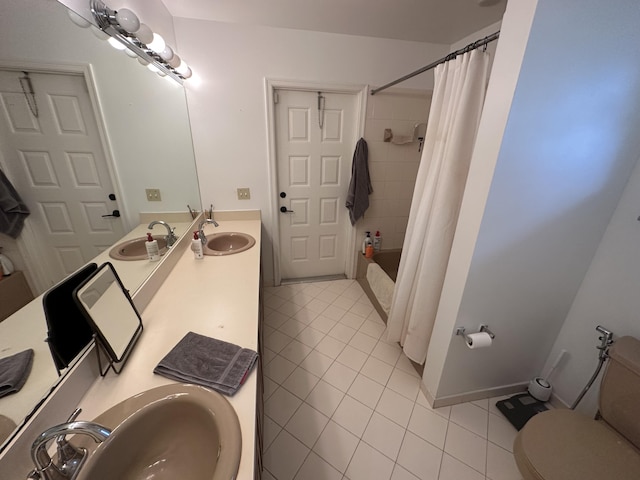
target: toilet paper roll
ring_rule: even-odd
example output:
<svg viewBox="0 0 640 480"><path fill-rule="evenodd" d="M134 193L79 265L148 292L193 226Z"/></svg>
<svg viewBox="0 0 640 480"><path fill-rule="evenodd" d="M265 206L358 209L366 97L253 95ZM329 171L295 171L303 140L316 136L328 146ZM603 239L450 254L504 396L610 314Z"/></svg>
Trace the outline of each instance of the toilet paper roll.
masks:
<svg viewBox="0 0 640 480"><path fill-rule="evenodd" d="M483 332L476 333L470 334L466 336L466 343L468 348L473 349L483 348L491 346L492 342L492 338L487 332Z"/></svg>

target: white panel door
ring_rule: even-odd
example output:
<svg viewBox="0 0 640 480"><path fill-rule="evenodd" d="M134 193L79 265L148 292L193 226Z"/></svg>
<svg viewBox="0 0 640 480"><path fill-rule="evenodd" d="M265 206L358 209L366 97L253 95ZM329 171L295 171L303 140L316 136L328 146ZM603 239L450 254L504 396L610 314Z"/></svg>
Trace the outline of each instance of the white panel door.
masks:
<svg viewBox="0 0 640 480"><path fill-rule="evenodd" d="M35 99L24 92L19 79L25 76L23 72L0 71L0 147L7 175L31 211L28 221L35 231L40 248L37 256L46 264L50 286L89 261L124 235L122 218L104 216L118 209L117 202L108 198L114 191L100 139L97 125L84 78L76 75L29 73ZM23 81L25 90L29 90L28 84Z"/></svg>
<svg viewBox="0 0 640 480"><path fill-rule="evenodd" d="M276 94L276 140L279 205L280 260L281 278L288 279L345 274L346 242L346 230L348 226L348 213L345 207L346 194L350 178L351 162L356 141L355 134L357 95L330 93L324 93L323 125L320 129L317 92L278 90Z"/></svg>

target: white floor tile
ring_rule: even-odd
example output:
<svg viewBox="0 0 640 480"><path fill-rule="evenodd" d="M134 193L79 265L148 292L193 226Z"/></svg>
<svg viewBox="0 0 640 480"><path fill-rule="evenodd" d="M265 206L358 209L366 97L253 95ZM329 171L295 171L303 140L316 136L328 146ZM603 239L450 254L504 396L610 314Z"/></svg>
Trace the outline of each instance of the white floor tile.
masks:
<svg viewBox="0 0 640 480"><path fill-rule="evenodd" d="M444 454L442 461L438 480L485 480L485 476L468 466L447 454Z"/></svg>
<svg viewBox="0 0 640 480"><path fill-rule="evenodd" d="M270 474L268 470L264 469L263 468L262 476L262 480L278 480Z"/></svg>
<svg viewBox="0 0 640 480"><path fill-rule="evenodd" d="M360 440L354 435L334 422L330 421L314 446L313 451L332 466L341 472L344 473Z"/></svg>
<svg viewBox="0 0 640 480"><path fill-rule="evenodd" d="M349 311L358 315L364 318L367 318L369 314L373 311L373 308L370 303L368 303L356 302L351 308Z"/></svg>
<svg viewBox="0 0 640 480"><path fill-rule="evenodd" d="M285 426L285 430L290 433L308 447L312 448L329 421L329 418L307 404L303 403Z"/></svg>
<svg viewBox="0 0 640 480"><path fill-rule="evenodd" d="M393 370L392 366L374 357L370 356L368 358L360 371L360 373L374 380L382 385L386 385Z"/></svg>
<svg viewBox="0 0 640 480"><path fill-rule="evenodd" d="M265 414L281 426L284 427L294 413L302 403L300 399L283 388L282 387L275 391L265 404Z"/></svg>
<svg viewBox="0 0 640 480"><path fill-rule="evenodd" d="M305 309L306 309L310 310L318 314L322 313L328 306L329 308L329 303L323 301L316 298L313 299L315 300L313 300L306 305Z"/></svg>
<svg viewBox="0 0 640 480"><path fill-rule="evenodd" d="M308 454L309 449L287 432L283 430L271 445L265 452L264 461L266 469L278 480L292 480Z"/></svg>
<svg viewBox="0 0 640 480"><path fill-rule="evenodd" d="M405 433L405 429L379 414L374 412L362 437L363 440L392 460L396 460L402 444Z"/></svg>
<svg viewBox="0 0 640 480"><path fill-rule="evenodd" d="M413 401L416 400L420 387L419 385L421 380L419 377L415 377L399 369L394 369L387 384L388 387Z"/></svg>
<svg viewBox="0 0 640 480"><path fill-rule="evenodd" d="M357 371L359 371L367 360L368 356L367 354L351 346L347 345L340 355L338 356L336 360L341 363Z"/></svg>
<svg viewBox="0 0 640 480"><path fill-rule="evenodd" d="M369 320L367 320L360 326L359 331L379 340L385 330L384 324L380 324Z"/></svg>
<svg viewBox="0 0 640 480"><path fill-rule="evenodd" d="M350 341L349 345L369 355L372 351L376 345L377 340L361 332L356 332Z"/></svg>
<svg viewBox="0 0 640 480"><path fill-rule="evenodd" d="M340 295L336 300L332 302L332 304L348 311L355 303L356 302L354 299L346 297Z"/></svg>
<svg viewBox="0 0 640 480"><path fill-rule="evenodd" d="M299 310L294 316L296 320L306 324L310 324L315 318L317 318L320 312L313 309L308 306L316 300L312 300L309 304Z"/></svg>
<svg viewBox="0 0 640 480"><path fill-rule="evenodd" d="M513 452L513 444L518 432L512 424L501 415L489 414L488 440L510 452Z"/></svg>
<svg viewBox="0 0 640 480"><path fill-rule="evenodd" d="M280 384L295 370L296 366L294 363L278 355L266 365L264 369L264 374L271 379L277 383Z"/></svg>
<svg viewBox="0 0 640 480"><path fill-rule="evenodd" d="M261 327L263 327L263 334L264 338L265 338L272 334L276 329L266 324L265 324Z"/></svg>
<svg viewBox="0 0 640 480"><path fill-rule="evenodd" d="M301 307L302 307L306 306L309 302L313 300L313 296L303 291L295 294L290 300L293 303Z"/></svg>
<svg viewBox="0 0 640 480"><path fill-rule="evenodd" d="M404 428L407 428L415 403L390 389L385 389L375 409L379 413Z"/></svg>
<svg viewBox="0 0 640 480"><path fill-rule="evenodd" d="M276 308L277 311L286 315L291 316L292 316L302 308L301 306L297 305L292 302L288 301Z"/></svg>
<svg viewBox="0 0 640 480"><path fill-rule="evenodd" d="M461 403L463 404L453 405L451 410L450 419L449 420L482 437L487 438L488 422L488 411L471 403Z"/></svg>
<svg viewBox="0 0 640 480"><path fill-rule="evenodd" d="M488 410L489 408L489 399L480 399L482 400L477 400L470 402L477 406L484 409L484 410Z"/></svg>
<svg viewBox="0 0 640 480"><path fill-rule="evenodd" d="M489 443L488 445L487 458L487 469L486 474L488 479L493 480L521 480L522 477L517 468L513 455L509 452L493 444Z"/></svg>
<svg viewBox="0 0 640 480"><path fill-rule="evenodd" d="M487 440L463 428L452 422L449 422L444 451L450 455L466 464L481 473L485 473L486 464Z"/></svg>
<svg viewBox="0 0 640 480"><path fill-rule="evenodd" d="M275 295L265 299L265 305L275 310L276 309L285 303L286 303L287 300L280 297L276 295Z"/></svg>
<svg viewBox="0 0 640 480"><path fill-rule="evenodd" d="M389 344L381 340L377 344L371 354L371 355L378 359L383 361L393 366L397 363L398 358L402 352L401 348L395 344Z"/></svg>
<svg viewBox="0 0 640 480"><path fill-rule="evenodd" d="M332 416L344 397L344 393L326 382L321 380L314 388L306 398L307 403L328 417Z"/></svg>
<svg viewBox="0 0 640 480"><path fill-rule="evenodd" d="M302 400L304 400L320 380L320 378L305 370L299 367L297 367L282 384L282 386Z"/></svg>
<svg viewBox="0 0 640 480"><path fill-rule="evenodd" d="M263 446L263 450L266 451L271 444L275 439L282 429L283 428L279 425L268 416L264 416L264 431Z"/></svg>
<svg viewBox="0 0 640 480"><path fill-rule="evenodd" d="M358 437L362 437L363 434L373 413L372 409L359 402L350 396L346 395L334 413L332 419L334 421Z"/></svg>
<svg viewBox="0 0 640 480"><path fill-rule="evenodd" d="M264 347L263 360L263 364L262 362L263 367L265 366L273 360L277 355L278 354L274 352L268 348Z"/></svg>
<svg viewBox="0 0 640 480"><path fill-rule="evenodd" d="M422 480L434 480L438 478L439 471L442 455L442 451L425 441L410 432L407 432L403 441L401 449L398 458L397 463Z"/></svg>
<svg viewBox="0 0 640 480"><path fill-rule="evenodd" d="M319 377L323 376L329 368L333 362L333 359L321 353L314 349L300 364L301 367Z"/></svg>
<svg viewBox="0 0 640 480"><path fill-rule="evenodd" d="M331 319L338 321L345 315L346 312L347 311L343 309L334 305L330 305L321 313L325 316Z"/></svg>
<svg viewBox="0 0 640 480"><path fill-rule="evenodd" d="M295 478L295 480L341 480L344 475L334 468L313 452L310 452Z"/></svg>
<svg viewBox="0 0 640 480"><path fill-rule="evenodd" d="M307 325L292 318L283 323L278 330L283 333L290 337L294 338L302 332L307 326Z"/></svg>
<svg viewBox="0 0 640 480"><path fill-rule="evenodd" d="M450 415L451 407L449 406L440 407L433 409L429 404L423 392L420 391L417 398L416 403L422 406L444 418L448 420Z"/></svg>
<svg viewBox="0 0 640 480"><path fill-rule="evenodd" d="M296 336L296 341L297 340L304 344L313 348L324 338L325 334L322 332L311 327L307 327Z"/></svg>
<svg viewBox="0 0 640 480"><path fill-rule="evenodd" d="M346 344L334 338L327 335L316 345L315 349L333 359L337 358L337 357L342 351L345 348Z"/></svg>
<svg viewBox="0 0 640 480"><path fill-rule="evenodd" d="M395 367L413 376L418 377L420 376L416 370L410 359L403 354L399 356L399 357Z"/></svg>
<svg viewBox="0 0 640 480"><path fill-rule="evenodd" d="M415 406L408 425L408 430L437 447L443 449L445 444L448 422L445 418L435 413L431 410L420 405L416 404Z"/></svg>
<svg viewBox="0 0 640 480"><path fill-rule="evenodd" d="M342 391L346 393L358 374L356 371L338 362L334 362L326 372L322 378L327 382Z"/></svg>
<svg viewBox="0 0 640 480"><path fill-rule="evenodd" d="M389 480L394 467L394 462L364 442L361 441L358 446L348 467L345 475L351 480L369 480L373 479L380 480Z"/></svg>
<svg viewBox="0 0 640 480"><path fill-rule="evenodd" d="M263 380L264 380L264 396L263 398L265 402L275 391L279 386L278 384L269 378L265 376Z"/></svg>
<svg viewBox="0 0 640 480"><path fill-rule="evenodd" d="M357 330L338 323L329 331L328 335L341 341L348 343L355 334Z"/></svg>
<svg viewBox="0 0 640 480"><path fill-rule="evenodd" d="M287 345L294 339L288 336L281 332L276 330L272 334L265 338L265 347L277 353L278 353Z"/></svg>
<svg viewBox="0 0 640 480"><path fill-rule="evenodd" d="M384 326L385 326L385 324L382 318L378 312L375 309L368 315L367 320Z"/></svg>
<svg viewBox="0 0 640 480"><path fill-rule="evenodd" d="M334 301L338 298L339 294L331 291L327 289L325 289L317 295L316 296L318 299L326 302L329 304L333 304Z"/></svg>
<svg viewBox="0 0 640 480"><path fill-rule="evenodd" d="M313 349L310 347L294 339L280 351L279 355L294 363L297 365L301 363L303 359L310 354Z"/></svg>
<svg viewBox="0 0 640 480"><path fill-rule="evenodd" d="M330 332L331 330L337 323L336 321L322 315L320 315L311 322L310 326L326 334Z"/></svg>
<svg viewBox="0 0 640 480"><path fill-rule="evenodd" d="M366 319L358 315L351 312L347 312L340 320L341 324L357 330L363 325Z"/></svg>
<svg viewBox="0 0 640 480"><path fill-rule="evenodd" d="M403 468L403 467L396 463L391 479L392 480L420 480L420 479Z"/></svg>
<svg viewBox="0 0 640 480"><path fill-rule="evenodd" d="M359 374L355 379L347 393L354 398L374 410L385 387L363 375Z"/></svg>

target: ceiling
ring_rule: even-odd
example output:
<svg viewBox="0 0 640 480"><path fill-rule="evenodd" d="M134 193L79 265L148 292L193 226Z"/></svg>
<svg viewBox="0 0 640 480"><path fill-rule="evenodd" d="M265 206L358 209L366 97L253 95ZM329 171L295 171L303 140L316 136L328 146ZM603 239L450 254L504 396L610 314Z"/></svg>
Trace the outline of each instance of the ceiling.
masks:
<svg viewBox="0 0 640 480"><path fill-rule="evenodd" d="M451 44L475 32L500 20L506 7L506 0L162 0L172 16L225 22L365 36L445 44ZM494 4L482 7L479 3Z"/></svg>

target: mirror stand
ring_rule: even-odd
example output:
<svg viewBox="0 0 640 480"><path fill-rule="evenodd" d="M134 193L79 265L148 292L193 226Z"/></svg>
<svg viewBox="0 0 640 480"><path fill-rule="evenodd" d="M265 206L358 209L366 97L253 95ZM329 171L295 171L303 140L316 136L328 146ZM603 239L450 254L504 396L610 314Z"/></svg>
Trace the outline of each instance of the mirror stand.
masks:
<svg viewBox="0 0 640 480"><path fill-rule="evenodd" d="M94 333L93 335L99 371L101 376L104 378L111 368L115 374L120 374L124 367L126 362L126 357L119 361L117 361L110 357L108 352L98 335ZM141 329L133 340L134 344L141 332Z"/></svg>

